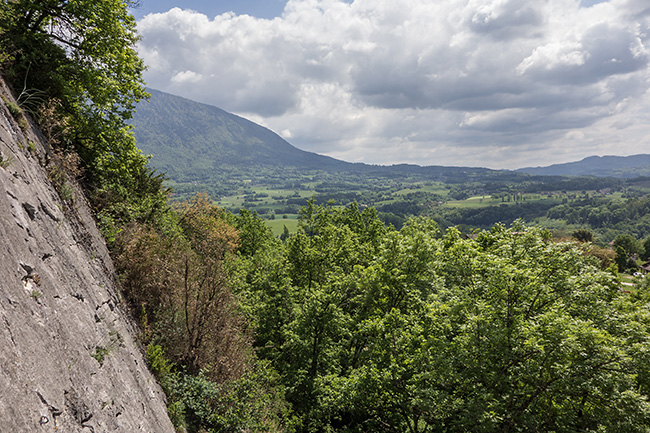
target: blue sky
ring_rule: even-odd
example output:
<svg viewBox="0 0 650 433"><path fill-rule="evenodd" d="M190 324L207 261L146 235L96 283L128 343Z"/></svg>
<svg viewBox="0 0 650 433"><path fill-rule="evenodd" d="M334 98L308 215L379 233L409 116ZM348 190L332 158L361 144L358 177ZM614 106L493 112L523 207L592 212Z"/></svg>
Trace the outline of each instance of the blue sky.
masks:
<svg viewBox="0 0 650 433"><path fill-rule="evenodd" d="M141 0L139 8L132 11L137 20L149 13L156 13L165 12L175 7L179 7L185 9L192 9L211 17L231 11L239 15L246 14L262 18L270 19L281 15L287 0L234 0L228 1L216 0Z"/></svg>
<svg viewBox="0 0 650 433"><path fill-rule="evenodd" d="M272 129L296 147L348 161L381 164L405 163L513 168L573 161L592 155L629 155L650 152L650 10L646 0L335 0L196 1L144 0L135 14L142 39L137 48L148 67L144 77L150 87L213 105L243 116Z"/></svg>

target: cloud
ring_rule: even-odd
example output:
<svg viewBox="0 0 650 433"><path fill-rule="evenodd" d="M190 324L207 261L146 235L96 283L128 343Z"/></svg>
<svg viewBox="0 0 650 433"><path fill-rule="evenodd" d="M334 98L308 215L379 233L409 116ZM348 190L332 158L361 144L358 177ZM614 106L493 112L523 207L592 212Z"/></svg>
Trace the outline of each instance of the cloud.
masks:
<svg viewBox="0 0 650 433"><path fill-rule="evenodd" d="M647 121L650 11L643 0L580 1L576 0L404 0L398 3L390 0L289 0L282 16L271 20L229 13L210 18L198 12L176 8L165 13L148 15L137 23L142 39L138 48L149 68L145 76L150 86L236 112L284 134L297 147L345 159L373 163L419 163L508 167L557 162L569 154L581 157L613 150L622 153L640 153L633 143L643 142L650 132Z"/></svg>
<svg viewBox="0 0 650 433"><path fill-rule="evenodd" d="M182 71L175 74L171 77L171 82L176 83L184 83L188 82L191 83L195 83L201 81L201 75L189 70L185 71Z"/></svg>
<svg viewBox="0 0 650 433"><path fill-rule="evenodd" d="M472 31L483 34L499 39L507 39L530 35L540 28L544 21L543 13L538 7L540 1L503 0L483 1L475 0L470 2L465 9L467 16L466 24Z"/></svg>

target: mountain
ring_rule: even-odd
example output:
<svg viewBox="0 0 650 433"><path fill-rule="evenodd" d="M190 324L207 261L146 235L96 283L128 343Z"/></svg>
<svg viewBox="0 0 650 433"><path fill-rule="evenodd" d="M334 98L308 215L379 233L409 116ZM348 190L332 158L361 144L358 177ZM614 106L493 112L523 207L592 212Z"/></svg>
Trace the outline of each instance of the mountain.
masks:
<svg viewBox="0 0 650 433"><path fill-rule="evenodd" d="M165 172L173 179L188 170L208 171L228 167L239 167L248 169L258 166L285 167L301 167L307 169L319 169L344 170L353 165L336 159L297 149L272 131L246 119L227 112L222 109L152 89L147 89L151 94L150 101L139 104L132 122L138 146L147 154L153 155L153 165Z"/></svg>
<svg viewBox="0 0 650 433"><path fill-rule="evenodd" d="M639 154L630 156L590 156L580 161L560 164L556 164L544 167L529 167L517 170L521 172L536 175L571 176L590 176L601 177L632 178L642 176L650 176L650 154Z"/></svg>
<svg viewBox="0 0 650 433"><path fill-rule="evenodd" d="M151 165L166 174L175 190L183 192L206 190L216 195L232 192L227 185L253 181L259 184L293 183L317 180L321 181L329 176L331 181L351 180L355 176L355 182L366 182L370 179L392 179L409 178L456 183L471 181L522 179L528 175L510 171L468 167L422 166L407 164L384 166L345 162L296 148L270 130L243 118L227 112L222 109L149 88L151 99L138 104L132 123L138 147L146 154L152 155Z"/></svg>
<svg viewBox="0 0 650 433"><path fill-rule="evenodd" d="M532 180L526 175L541 176L583 176L629 178L650 175L650 155L642 154L624 157L616 156L591 156L580 161L541 167L527 167L513 171L471 167L427 166L404 164L385 166L346 162L298 149L269 129L219 108L149 88L151 99L138 104L132 123L138 146L144 153L152 155L151 165L166 174L176 187L189 184L206 186L223 185L244 179L258 181L263 178L290 181L297 181L316 174L319 178L323 173L382 178L416 177L420 179L456 183L471 181L511 181Z"/></svg>

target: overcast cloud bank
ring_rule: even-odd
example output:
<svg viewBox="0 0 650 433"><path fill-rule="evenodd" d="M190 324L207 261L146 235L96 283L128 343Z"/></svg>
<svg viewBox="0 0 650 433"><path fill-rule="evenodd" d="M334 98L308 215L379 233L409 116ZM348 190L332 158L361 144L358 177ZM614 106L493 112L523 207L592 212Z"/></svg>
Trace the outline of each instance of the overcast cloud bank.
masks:
<svg viewBox="0 0 650 433"><path fill-rule="evenodd" d="M648 96L650 49L650 8L645 0L613 0L592 5L595 1L545 0L404 0L397 2L390 0L289 0L281 17L269 20L231 13L212 17L176 8L161 14L150 14L137 23L143 38L138 48L149 68L145 76L149 86L223 108L271 128L297 147L350 161L385 164L407 162L425 165L461 165L513 168L577 160L589 155L648 153L650 149L650 100Z"/></svg>

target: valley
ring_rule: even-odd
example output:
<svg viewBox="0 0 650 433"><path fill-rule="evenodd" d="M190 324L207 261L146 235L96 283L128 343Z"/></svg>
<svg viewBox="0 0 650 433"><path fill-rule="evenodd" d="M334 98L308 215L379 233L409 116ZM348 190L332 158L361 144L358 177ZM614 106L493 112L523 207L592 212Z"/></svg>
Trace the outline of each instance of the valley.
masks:
<svg viewBox="0 0 650 433"><path fill-rule="evenodd" d="M650 235L649 215L620 210L650 194L650 163L646 154L624 157L590 157L578 162L510 171L471 167L419 166L406 164L382 166L346 162L299 150L268 129L220 109L162 92L149 89L152 96L149 102L140 103L133 119L134 133L138 146L151 157L150 165L166 176L166 184L172 191L172 200L182 202L200 192L209 194L217 205L235 214L244 209L255 212L265 220L276 236L295 231L300 210L312 198L317 205L332 203L343 206L355 201L362 207L375 207L382 221L399 229L411 216L429 216L443 228L455 226L468 233L476 229L486 229L499 222L508 225L518 219L550 229L560 238L581 227L593 230L602 246L623 233L632 233L640 240ZM578 209L582 216L574 215L566 209Z"/></svg>

